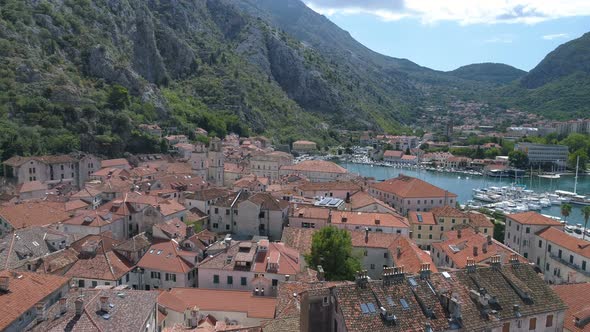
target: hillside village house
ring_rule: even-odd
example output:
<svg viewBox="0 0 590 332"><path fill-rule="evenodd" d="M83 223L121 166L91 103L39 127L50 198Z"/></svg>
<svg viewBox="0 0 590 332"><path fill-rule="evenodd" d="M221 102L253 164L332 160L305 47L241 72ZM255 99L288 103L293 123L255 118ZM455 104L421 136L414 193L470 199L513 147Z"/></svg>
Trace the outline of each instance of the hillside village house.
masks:
<svg viewBox="0 0 590 332"><path fill-rule="evenodd" d="M373 196L389 204L405 216L410 211L428 211L434 207L451 206L455 206L457 195L430 184L422 180L404 175L399 175L398 177L381 182L374 183L370 185L369 193Z"/></svg>
<svg viewBox="0 0 590 332"><path fill-rule="evenodd" d="M404 152L402 151L390 150L386 150L383 155L383 159L385 162L389 162L394 163L400 162L404 154Z"/></svg>
<svg viewBox="0 0 590 332"><path fill-rule="evenodd" d="M507 215L505 235L505 243L525 257L543 272L545 281L556 284L582 282L590 282L590 242L579 239L565 233L562 224L557 221L534 212L516 214Z"/></svg>
<svg viewBox="0 0 590 332"><path fill-rule="evenodd" d="M328 182L342 180L347 180L353 177L346 169L334 163L320 160L306 160L294 165L280 167L279 176L298 175L306 177L312 182Z"/></svg>
<svg viewBox="0 0 590 332"><path fill-rule="evenodd" d="M287 223L289 203L286 201L277 199L268 193L259 193L251 194L243 192L239 192L227 196L212 203L210 209L208 229L214 232L231 233L241 236L267 236L271 239L280 239L283 227Z"/></svg>
<svg viewBox="0 0 590 332"><path fill-rule="evenodd" d="M248 241L231 242L231 240L226 240L226 249L206 259L198 265L198 287L212 289L253 290L257 287L259 291L266 296L272 296L276 294L279 283L297 275L300 271L302 263L298 252L282 243L273 242L263 239L256 242Z"/></svg>
<svg viewBox="0 0 590 332"><path fill-rule="evenodd" d="M447 206L430 209L432 210L427 212L410 211L408 214L408 219L411 226L411 237L416 243L420 247L426 250L430 250L432 244L441 241L446 231L459 229L469 227L485 235L493 235L493 224L485 215L477 213L465 213L453 207Z"/></svg>
<svg viewBox="0 0 590 332"><path fill-rule="evenodd" d="M331 211L330 209L303 205L292 209L289 218L289 227L294 228L308 228L319 229L325 227L328 223L330 219Z"/></svg>
<svg viewBox="0 0 590 332"><path fill-rule="evenodd" d="M308 153L317 151L317 144L314 142L302 140L297 141L293 142L292 146L292 150L296 152L303 153Z"/></svg>
<svg viewBox="0 0 590 332"><path fill-rule="evenodd" d="M380 232L394 234L400 234L405 236L409 236L409 224L406 218L396 213L378 213L351 211L333 211L329 220L329 224L341 229L354 230L366 230L370 232Z"/></svg>
<svg viewBox="0 0 590 332"><path fill-rule="evenodd" d="M249 162L250 168L249 166L250 173L257 175L259 177L264 177L268 178L272 181L278 180L279 176L279 171L282 166L287 166L293 164L293 156L287 153L279 151L276 151L264 154L256 155L250 158Z"/></svg>
<svg viewBox="0 0 590 332"><path fill-rule="evenodd" d="M362 190L361 186L355 183L348 181L336 181L332 182L309 182L296 186L299 196L310 198L330 197L342 199L346 199L349 198L356 193Z"/></svg>
<svg viewBox="0 0 590 332"><path fill-rule="evenodd" d="M0 305L3 309L2 316L0 320L0 330L10 332L16 332L25 331L28 325L35 322L38 318L43 317L47 309L52 305L57 302L68 292L70 279L66 277L44 274L38 274L29 272L5 270L0 272Z"/></svg>
<svg viewBox="0 0 590 332"><path fill-rule="evenodd" d="M101 168L101 161L96 157L89 154L84 155L31 156L33 157L27 157L15 156L3 162L4 169L4 173L7 179L12 179L19 185L28 182L38 181L51 186L64 183L70 184L76 188L80 188L86 182L90 175Z"/></svg>

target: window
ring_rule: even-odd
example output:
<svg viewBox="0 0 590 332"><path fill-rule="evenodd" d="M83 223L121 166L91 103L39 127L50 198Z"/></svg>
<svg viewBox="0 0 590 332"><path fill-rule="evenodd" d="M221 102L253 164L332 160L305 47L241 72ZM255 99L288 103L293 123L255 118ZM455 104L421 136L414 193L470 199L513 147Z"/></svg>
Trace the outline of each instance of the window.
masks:
<svg viewBox="0 0 590 332"><path fill-rule="evenodd" d="M218 228L218 223L213 223L213 228Z"/></svg>
<svg viewBox="0 0 590 332"><path fill-rule="evenodd" d="M524 254L525 259L526 258L528 258L528 254L526 251Z"/></svg>
<svg viewBox="0 0 590 332"><path fill-rule="evenodd" d="M586 271L586 261L582 261L582 270Z"/></svg>
<svg viewBox="0 0 590 332"><path fill-rule="evenodd" d="M166 273L165 276L165 280L168 281L176 282L176 276L177 275L173 274Z"/></svg>
<svg viewBox="0 0 590 332"><path fill-rule="evenodd" d="M562 251L560 248L558 251L558 257L561 258L562 258Z"/></svg>
<svg viewBox="0 0 590 332"><path fill-rule="evenodd" d="M370 267L370 269L374 270L375 268L375 264L371 264Z"/></svg>
<svg viewBox="0 0 590 332"><path fill-rule="evenodd" d="M442 231L444 231L444 226L441 226L440 229Z"/></svg>
<svg viewBox="0 0 590 332"><path fill-rule="evenodd" d="M530 232L530 227L526 227L525 233L529 234Z"/></svg>
<svg viewBox="0 0 590 332"><path fill-rule="evenodd" d="M364 250L364 256L367 256L368 255L368 251L366 250Z"/></svg>
<svg viewBox="0 0 590 332"><path fill-rule="evenodd" d="M432 239L433 238L432 234L429 234L429 239Z"/></svg>
<svg viewBox="0 0 590 332"><path fill-rule="evenodd" d="M226 230L229 230L230 229L230 225L226 225Z"/></svg>
<svg viewBox="0 0 590 332"><path fill-rule="evenodd" d="M418 234L418 239L422 238L421 237L421 234Z"/></svg>
<svg viewBox="0 0 590 332"><path fill-rule="evenodd" d="M217 207L215 208L214 209L214 213L217 214L219 213L217 212L219 212Z"/></svg>
<svg viewBox="0 0 590 332"><path fill-rule="evenodd" d="M278 279L272 279L272 285L273 287L277 287L278 285Z"/></svg>
<svg viewBox="0 0 590 332"><path fill-rule="evenodd" d="M160 272L151 272L151 278L154 279L160 279Z"/></svg>
<svg viewBox="0 0 590 332"><path fill-rule="evenodd" d="M230 214L230 210L228 209L226 209L226 215L229 215Z"/></svg>
<svg viewBox="0 0 590 332"><path fill-rule="evenodd" d="M529 324L529 330L535 330L536 328L536 318L531 318Z"/></svg>
<svg viewBox="0 0 590 332"><path fill-rule="evenodd" d="M433 226L429 226L429 230L432 231L433 230Z"/></svg>
<svg viewBox="0 0 590 332"><path fill-rule="evenodd" d="M454 218L450 221L454 224L456 223L456 220Z"/></svg>
<svg viewBox="0 0 590 332"><path fill-rule="evenodd" d="M570 255L569 261L572 265L574 261L574 256L572 255Z"/></svg>
<svg viewBox="0 0 590 332"><path fill-rule="evenodd" d="M213 283L215 284L219 284L219 275L214 275L213 278Z"/></svg>
<svg viewBox="0 0 590 332"><path fill-rule="evenodd" d="M551 244L548 244L548 252L551 253L552 249L552 248Z"/></svg>
<svg viewBox="0 0 590 332"><path fill-rule="evenodd" d="M418 230L421 230L422 229L420 225L418 226Z"/></svg>
<svg viewBox="0 0 590 332"><path fill-rule="evenodd" d="M242 286L246 286L247 284L247 278L245 277L241 277L241 284Z"/></svg>
<svg viewBox="0 0 590 332"><path fill-rule="evenodd" d="M553 323L553 315L547 315L546 320L546 327L552 327Z"/></svg>
<svg viewBox="0 0 590 332"><path fill-rule="evenodd" d="M540 257L537 257L537 262L536 263L538 267L540 264Z"/></svg>
<svg viewBox="0 0 590 332"><path fill-rule="evenodd" d="M388 258L388 253L386 252L383 254L384 258Z"/></svg>
<svg viewBox="0 0 590 332"><path fill-rule="evenodd" d="M517 231L519 231L520 227L520 225L517 225L516 228Z"/></svg>
<svg viewBox="0 0 590 332"><path fill-rule="evenodd" d="M542 248L542 240L539 240L538 245L539 248Z"/></svg>
<svg viewBox="0 0 590 332"><path fill-rule="evenodd" d="M92 288L98 287L96 286L98 285L97 281L92 281Z"/></svg>
<svg viewBox="0 0 590 332"><path fill-rule="evenodd" d="M232 285L233 283L233 276L227 276L227 283L228 285Z"/></svg>
<svg viewBox="0 0 590 332"><path fill-rule="evenodd" d="M259 214L259 218L265 218L265 211L261 211Z"/></svg>
<svg viewBox="0 0 590 332"><path fill-rule="evenodd" d="M550 269L550 264L548 263L546 263L546 271L549 271Z"/></svg>
<svg viewBox="0 0 590 332"><path fill-rule="evenodd" d="M85 286L85 282L84 280L80 280L78 281L78 285L80 288L84 288Z"/></svg>

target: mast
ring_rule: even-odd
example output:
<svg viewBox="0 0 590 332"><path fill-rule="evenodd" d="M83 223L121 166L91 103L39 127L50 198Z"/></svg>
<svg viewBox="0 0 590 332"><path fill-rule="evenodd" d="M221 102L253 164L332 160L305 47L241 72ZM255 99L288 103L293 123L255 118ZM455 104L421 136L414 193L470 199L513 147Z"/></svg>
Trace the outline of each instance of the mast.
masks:
<svg viewBox="0 0 590 332"><path fill-rule="evenodd" d="M574 188L574 193L578 194L577 193L577 186L578 176L579 160L579 156L577 156L576 169L575 177Z"/></svg>

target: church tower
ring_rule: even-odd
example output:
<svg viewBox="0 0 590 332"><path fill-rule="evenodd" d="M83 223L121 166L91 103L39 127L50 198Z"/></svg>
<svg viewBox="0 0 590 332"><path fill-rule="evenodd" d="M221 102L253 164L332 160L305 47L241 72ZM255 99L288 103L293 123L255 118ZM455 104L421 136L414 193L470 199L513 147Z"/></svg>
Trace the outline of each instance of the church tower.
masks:
<svg viewBox="0 0 590 332"><path fill-rule="evenodd" d="M216 137L211 139L209 147L208 156L208 181L218 186L223 186L224 178L224 158L221 141L219 138Z"/></svg>
<svg viewBox="0 0 590 332"><path fill-rule="evenodd" d="M208 178L208 167L209 163L208 158L208 152L205 144L199 142L195 144L195 148L191 155L189 162L191 164L192 172L206 181Z"/></svg>

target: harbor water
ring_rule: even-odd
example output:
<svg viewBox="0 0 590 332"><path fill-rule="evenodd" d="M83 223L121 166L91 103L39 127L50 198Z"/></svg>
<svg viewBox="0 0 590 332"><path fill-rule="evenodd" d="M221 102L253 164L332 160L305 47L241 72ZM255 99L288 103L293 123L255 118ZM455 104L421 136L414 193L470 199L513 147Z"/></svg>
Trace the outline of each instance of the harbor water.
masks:
<svg viewBox="0 0 590 332"><path fill-rule="evenodd" d="M485 176L446 172L430 171L420 169L400 168L343 162L339 164L352 173L367 177L372 177L379 181L396 177L400 174L415 177L454 193L458 195L458 200L460 204L464 204L468 201L473 199L473 189L494 186L498 187L507 186L515 182L515 179L485 177ZM520 178L516 182L537 193L550 192L557 190L574 191L574 176L568 175L563 175L558 179L551 179L541 178L536 176ZM578 176L577 193L581 195L590 196L590 176ZM579 223L583 224L584 220L581 210L581 206L572 204L572 211L570 215L567 219L567 223L574 225ZM552 205L551 207L543 208L540 213L558 217L562 217L559 205Z"/></svg>

